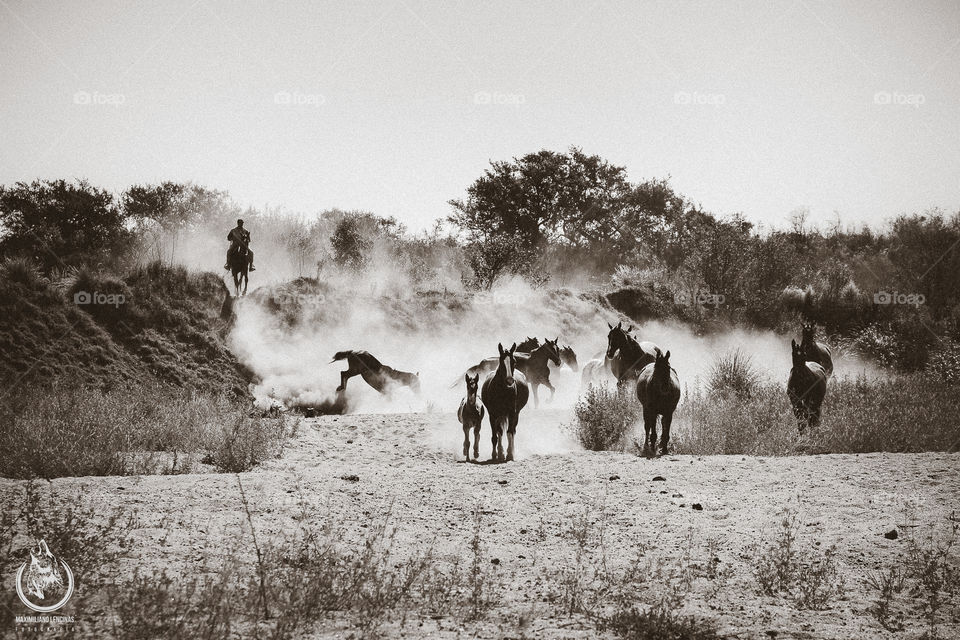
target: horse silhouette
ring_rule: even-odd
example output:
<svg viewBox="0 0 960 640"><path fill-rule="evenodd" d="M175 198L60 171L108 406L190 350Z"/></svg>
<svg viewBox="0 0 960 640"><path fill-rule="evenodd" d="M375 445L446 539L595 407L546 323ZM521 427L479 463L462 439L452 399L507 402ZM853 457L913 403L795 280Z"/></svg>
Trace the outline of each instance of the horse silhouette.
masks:
<svg viewBox="0 0 960 640"><path fill-rule="evenodd" d="M509 351L503 349L502 344L498 344L499 358L498 368L484 379L481 391L481 399L487 410L492 432L492 460L498 462L514 460L514 440L519 414L529 399L529 390L522 373L515 370L515 358L516 346L515 342ZM502 437L506 429L508 445L505 457L504 453Z"/></svg>
<svg viewBox="0 0 960 640"><path fill-rule="evenodd" d="M235 287L235 296L246 295L248 283L249 263L249 249L246 243L239 243L235 251L230 252L228 258L228 263L233 279ZM240 288L241 281L243 282L242 293Z"/></svg>
<svg viewBox="0 0 960 640"><path fill-rule="evenodd" d="M348 364L348 369L340 374L341 382L335 391L340 392L345 391L347 382L351 377L358 375L373 388L383 395L390 395L391 391L398 386L406 386L410 388L416 393L420 393L420 382L418 374L400 371L383 364L376 358L366 351L358 351L348 350L337 352L333 357L331 363L342 360L346 360Z"/></svg>
<svg viewBox="0 0 960 640"><path fill-rule="evenodd" d="M473 459L479 459L479 439L482 422L485 412L483 405L478 400L479 374L471 377L468 373L464 377L466 384L466 396L461 402L457 412L458 420L462 426L464 435L463 452L465 458L469 461L470 442L469 433L472 428L474 432L474 438Z"/></svg>
<svg viewBox="0 0 960 640"><path fill-rule="evenodd" d="M824 343L815 341L815 325L811 322L804 322L802 325L802 340L800 345L804 352L807 361L815 362L821 365L828 376L832 376L833 370L832 354L830 348Z"/></svg>
<svg viewBox="0 0 960 640"><path fill-rule="evenodd" d="M802 347L792 340L792 366L787 385L787 393L798 422L798 428L801 434L809 427L814 428L819 424L821 413L821 406L825 396L828 376L824 368L818 363L807 360L807 355Z"/></svg>

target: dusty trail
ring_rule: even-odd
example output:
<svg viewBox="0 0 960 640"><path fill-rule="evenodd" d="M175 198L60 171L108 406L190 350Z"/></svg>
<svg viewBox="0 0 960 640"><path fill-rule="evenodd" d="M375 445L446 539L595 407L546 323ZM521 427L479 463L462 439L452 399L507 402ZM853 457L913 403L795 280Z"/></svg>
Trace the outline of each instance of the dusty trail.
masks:
<svg viewBox="0 0 960 640"><path fill-rule="evenodd" d="M898 527L901 534L943 521L960 501L960 456L953 454L875 454L766 458L731 456L673 456L647 461L627 454L579 452L558 439L557 424L567 419L565 411L525 411L517 437L518 461L504 465L469 464L455 460L462 436L454 417L445 414L390 414L331 416L305 420L299 435L282 457L241 476L260 539L295 530L300 517L333 517L360 541L371 520L389 512L400 553L420 551L431 545L439 554L465 554L472 532L474 506L482 506L485 549L504 584L498 609L475 629L480 637L520 636L516 621L528 617L527 637L596 637L596 632L555 611L548 576L556 575L573 556L568 529L590 507L589 520L604 529L604 548L612 564L627 562L643 544L652 553L680 559L690 546L691 561L703 563L708 541L714 540L720 568L728 573L714 594L705 580L695 580L685 610L715 619L723 633L751 639L775 630L780 638L875 638L880 630L866 612L864 572L894 563L905 550L904 536L890 541L882 534ZM195 560L204 545L225 549L242 542L237 533L244 520L235 475L201 475L57 479L48 485L53 492L69 494L81 489L86 501L137 512L145 527L138 530L132 566L156 568ZM800 547L821 549L836 543L849 596L825 612L799 611L785 601L758 596L750 572L750 545L772 530L784 506L797 513ZM458 637L453 621L428 620L411 623L403 630L407 636ZM20 490L22 483L2 480L0 494L7 500ZM489 429L485 423L480 456L489 457ZM954 637L960 626L942 627L943 637ZM172 530L164 543L160 522ZM337 634L336 623L330 622L329 637Z"/></svg>

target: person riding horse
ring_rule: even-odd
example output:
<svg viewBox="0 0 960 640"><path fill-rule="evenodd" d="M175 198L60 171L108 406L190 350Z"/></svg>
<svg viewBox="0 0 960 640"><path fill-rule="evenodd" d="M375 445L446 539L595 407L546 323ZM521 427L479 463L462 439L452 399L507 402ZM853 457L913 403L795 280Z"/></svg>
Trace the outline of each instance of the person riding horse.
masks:
<svg viewBox="0 0 960 640"><path fill-rule="evenodd" d="M254 257L253 251L249 249L250 233L243 226L245 222L241 219L237 219L237 226L230 231L227 236L227 240L232 242L227 252L226 263L223 269L230 269L230 265L231 259L241 247L246 247L249 266L249 271L256 271L253 263Z"/></svg>

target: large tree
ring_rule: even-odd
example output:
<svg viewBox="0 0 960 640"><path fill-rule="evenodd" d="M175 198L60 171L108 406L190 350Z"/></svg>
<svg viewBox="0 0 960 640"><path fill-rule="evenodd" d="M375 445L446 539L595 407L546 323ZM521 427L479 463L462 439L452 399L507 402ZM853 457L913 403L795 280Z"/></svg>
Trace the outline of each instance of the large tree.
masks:
<svg viewBox="0 0 960 640"><path fill-rule="evenodd" d="M85 262L105 261L123 252L128 245L131 235L126 225L123 211L116 205L111 192L91 186L85 181L69 182L62 180L49 181L19 182L11 187L0 186L0 252L4 255L27 255L45 267L73 265Z"/></svg>
<svg viewBox="0 0 960 640"><path fill-rule="evenodd" d="M449 201L455 212L448 219L467 231L475 240L484 240L494 236L511 237L527 248L553 242L579 246L591 245L619 235L616 220L623 199L631 190L624 168L612 165L597 156L588 156L575 147L566 154L545 150L510 161L492 162L490 168L468 188L466 199Z"/></svg>

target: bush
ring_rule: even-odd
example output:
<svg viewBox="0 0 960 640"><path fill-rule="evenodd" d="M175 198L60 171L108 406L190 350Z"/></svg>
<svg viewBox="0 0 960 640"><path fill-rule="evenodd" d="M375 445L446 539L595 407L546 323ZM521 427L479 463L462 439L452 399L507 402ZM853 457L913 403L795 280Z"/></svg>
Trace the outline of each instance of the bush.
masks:
<svg viewBox="0 0 960 640"><path fill-rule="evenodd" d="M604 385L590 385L584 395L580 397L575 407L575 418L572 427L573 433L584 448L594 451L614 450L623 451L626 441L626 437L641 415L641 408L638 401L626 390L622 392Z"/></svg>
<svg viewBox="0 0 960 640"><path fill-rule="evenodd" d="M244 471L279 452L286 432L283 418L249 418L244 404L229 401L222 397L154 386L131 385L107 391L82 387L57 386L18 393L16 401L2 405L0 415L4 428L0 433L0 476L20 479L99 475L133 475L158 472L171 473L191 472L205 454L220 471Z"/></svg>
<svg viewBox="0 0 960 640"><path fill-rule="evenodd" d="M960 384L960 344L950 342L933 354L930 358L928 365L928 369L931 374L948 384L953 385Z"/></svg>
<svg viewBox="0 0 960 640"><path fill-rule="evenodd" d="M751 357L736 349L716 358L710 372L708 380L708 388L711 393L721 395L731 393L742 399L750 398L760 385L761 378L759 373L754 366Z"/></svg>
<svg viewBox="0 0 960 640"><path fill-rule="evenodd" d="M748 399L731 394L717 396L695 389L683 399L675 415L672 433L676 453L702 455L719 454L792 455L799 451L841 453L951 451L958 446L955 415L960 402L960 388L926 375L908 374L881 380L830 378L820 426L807 436L801 437L784 388L776 384L762 384Z"/></svg>
<svg viewBox="0 0 960 640"><path fill-rule="evenodd" d="M48 280L41 274L40 270L30 258L6 258L0 265L0 276L14 282L17 282L26 286L31 289L39 289L47 286Z"/></svg>

